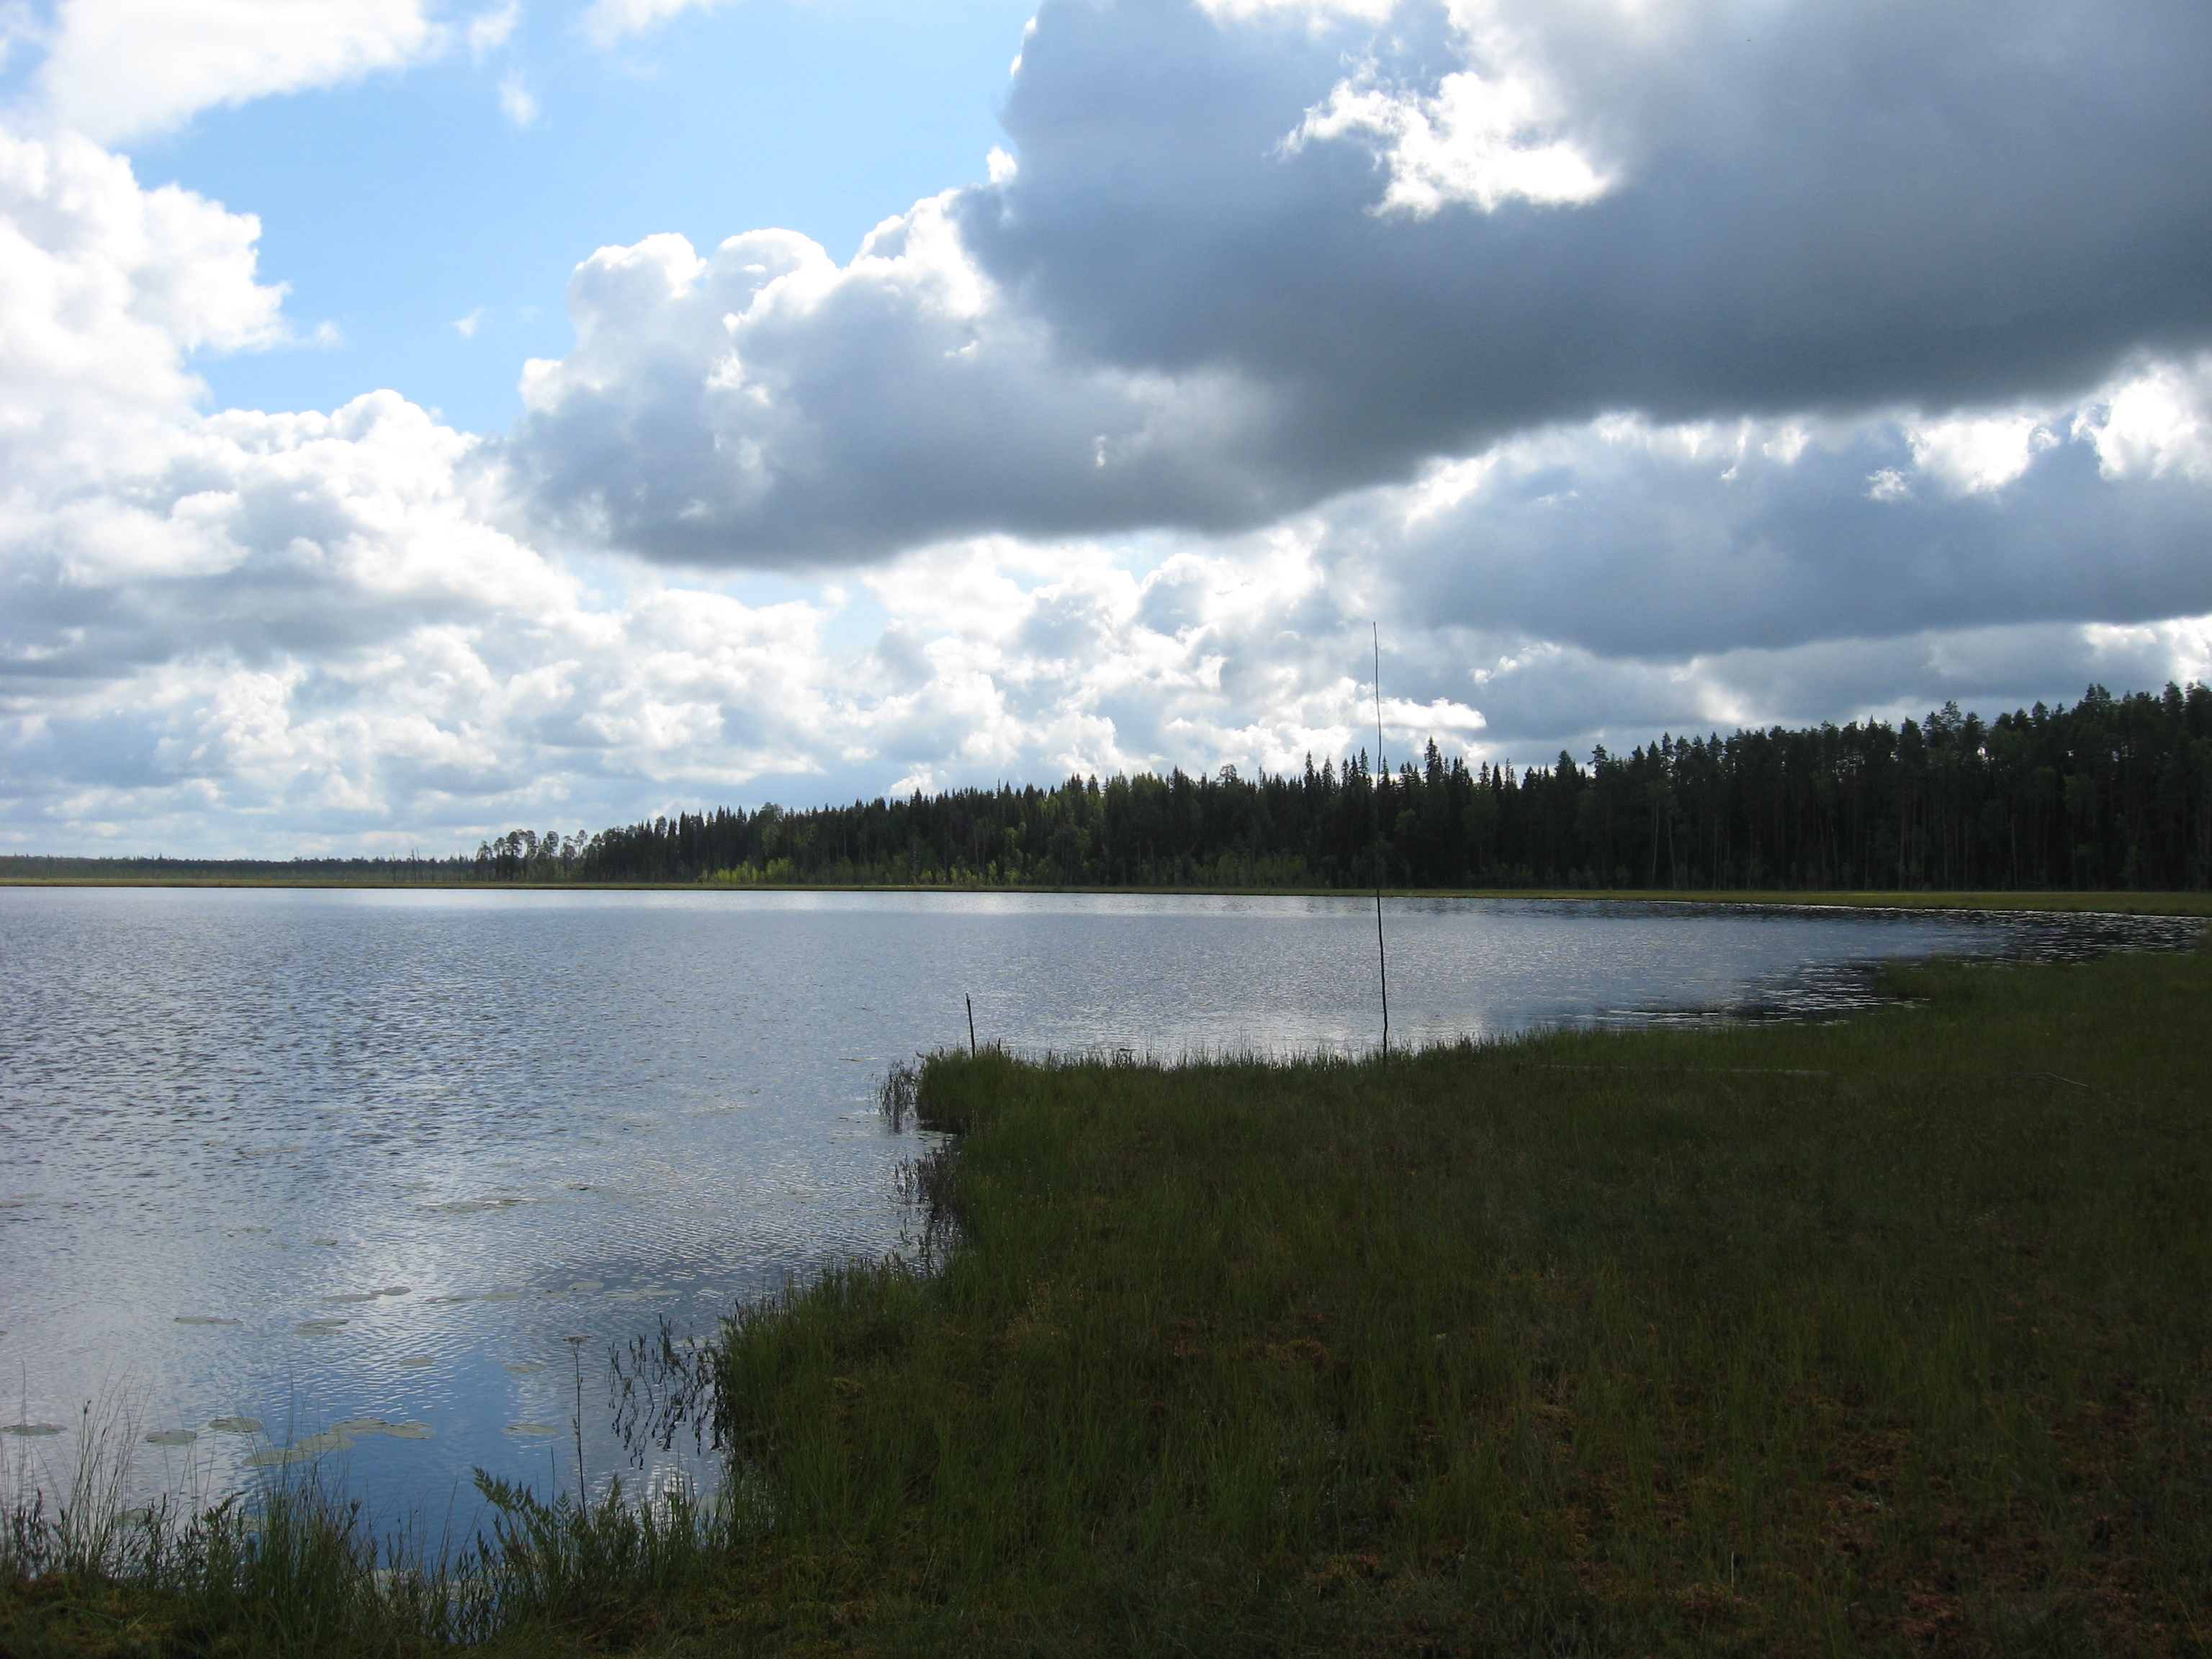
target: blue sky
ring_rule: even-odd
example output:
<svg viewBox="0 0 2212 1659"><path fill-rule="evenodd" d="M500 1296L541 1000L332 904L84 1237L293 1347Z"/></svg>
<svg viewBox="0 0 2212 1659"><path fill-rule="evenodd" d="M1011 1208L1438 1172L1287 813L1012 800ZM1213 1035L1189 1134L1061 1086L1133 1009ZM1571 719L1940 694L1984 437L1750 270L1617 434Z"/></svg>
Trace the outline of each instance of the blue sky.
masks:
<svg viewBox="0 0 2212 1659"><path fill-rule="evenodd" d="M0 22L0 850L275 854L462 846L519 824L574 831L673 810L1146 769L1285 768L1363 744L1370 623L1382 629L1387 744L1523 763L1687 732L2015 706L2212 675L2212 13L2160 0L1052 0L1017 7L922 0L46 0Z"/></svg>
<svg viewBox="0 0 2212 1659"><path fill-rule="evenodd" d="M290 285L288 309L305 330L331 325L340 344L219 358L202 366L218 402L247 408L330 408L367 389L388 386L471 430L504 427L521 411L515 387L521 358L559 356L571 343L561 295L574 265L596 247L673 229L708 247L734 229L769 225L799 230L848 258L871 227L921 196L981 179L1029 6L959 0L762 0L709 13L692 11L608 51L584 38L580 9L524 10L501 46L335 87L204 112L184 131L132 143L128 148L145 183L172 181L260 215L262 277ZM502 88L520 88L532 101L527 125L502 111Z"/></svg>

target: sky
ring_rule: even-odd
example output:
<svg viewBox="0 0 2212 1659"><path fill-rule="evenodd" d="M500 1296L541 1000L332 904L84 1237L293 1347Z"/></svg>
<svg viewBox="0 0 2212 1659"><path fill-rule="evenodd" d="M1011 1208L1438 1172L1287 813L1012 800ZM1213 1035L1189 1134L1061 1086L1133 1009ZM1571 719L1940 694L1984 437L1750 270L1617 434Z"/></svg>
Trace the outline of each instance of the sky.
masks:
<svg viewBox="0 0 2212 1659"><path fill-rule="evenodd" d="M458 851L512 827L583 831L661 813L1150 769L1285 769L1373 744L1370 628L1380 629L1384 749L1524 765L1685 733L2025 706L2212 677L2212 11L2166 0L6 0L0 3L0 851L201 855Z"/></svg>

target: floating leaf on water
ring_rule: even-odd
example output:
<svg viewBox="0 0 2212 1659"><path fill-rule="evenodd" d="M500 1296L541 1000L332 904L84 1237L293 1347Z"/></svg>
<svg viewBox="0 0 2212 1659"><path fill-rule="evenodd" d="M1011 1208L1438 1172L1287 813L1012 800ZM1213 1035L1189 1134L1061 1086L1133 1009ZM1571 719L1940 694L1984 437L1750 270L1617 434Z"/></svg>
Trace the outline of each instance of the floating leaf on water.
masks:
<svg viewBox="0 0 2212 1659"><path fill-rule="evenodd" d="M680 1292L673 1289L660 1287L648 1287L638 1292L640 1296L647 1297L668 1297L678 1296Z"/></svg>
<svg viewBox="0 0 2212 1659"><path fill-rule="evenodd" d="M384 1297L399 1297L412 1294L411 1287L404 1285L386 1286L374 1294Z"/></svg>
<svg viewBox="0 0 2212 1659"><path fill-rule="evenodd" d="M336 1247L339 1242L334 1237L314 1237L308 1241L310 1247Z"/></svg>
<svg viewBox="0 0 2212 1659"><path fill-rule="evenodd" d="M523 1299L527 1293L522 1291L501 1290L485 1293L479 1298L489 1302L500 1301L514 1301Z"/></svg>
<svg viewBox="0 0 2212 1659"><path fill-rule="evenodd" d="M0 1433L27 1437L39 1437L58 1435L64 1431L61 1425L21 1422L16 1424L0 1425Z"/></svg>
<svg viewBox="0 0 2212 1659"><path fill-rule="evenodd" d="M528 1200L517 1197L496 1197L486 1199L454 1200L441 1204L419 1206L422 1209L434 1212L452 1214L469 1214L499 1211L523 1204Z"/></svg>
<svg viewBox="0 0 2212 1659"><path fill-rule="evenodd" d="M361 1437L383 1432L390 1426L386 1420L378 1417L364 1417L347 1420L333 1425L331 1432L337 1435Z"/></svg>
<svg viewBox="0 0 2212 1659"><path fill-rule="evenodd" d="M408 1440L426 1440L433 1437L433 1431L428 1425L418 1421L387 1425L384 1431L388 1437Z"/></svg>
<svg viewBox="0 0 2212 1659"><path fill-rule="evenodd" d="M197 1431L186 1429L173 1429L149 1432L143 1437L145 1443L165 1446L179 1446L192 1443L199 1437Z"/></svg>
<svg viewBox="0 0 2212 1659"><path fill-rule="evenodd" d="M190 1326L220 1327L237 1327L242 1323L239 1319L203 1316L177 1316L173 1322Z"/></svg>
<svg viewBox="0 0 2212 1659"><path fill-rule="evenodd" d="M517 1375L525 1375L535 1373L546 1368L541 1362L503 1362L504 1369Z"/></svg>
<svg viewBox="0 0 2212 1659"><path fill-rule="evenodd" d="M589 1293L599 1291L605 1288L605 1281L598 1279L583 1279L575 1282L569 1287L572 1291L581 1293Z"/></svg>
<svg viewBox="0 0 2212 1659"><path fill-rule="evenodd" d="M477 1299L471 1294L448 1294L427 1297L425 1305L460 1304Z"/></svg>
<svg viewBox="0 0 2212 1659"><path fill-rule="evenodd" d="M402 1367L416 1368L431 1366L436 1363L434 1357L428 1355L412 1355L401 1358L397 1363Z"/></svg>
<svg viewBox="0 0 2212 1659"><path fill-rule="evenodd" d="M294 1327L294 1334L310 1336L322 1336L334 1334L349 1322L341 1319L304 1321Z"/></svg>
<svg viewBox="0 0 2212 1659"><path fill-rule="evenodd" d="M264 1427L261 1419L245 1416L229 1416L212 1419L209 1425L210 1429L222 1432L244 1435L257 1433Z"/></svg>
<svg viewBox="0 0 2212 1659"><path fill-rule="evenodd" d="M295 1462L302 1461L310 1454L301 1453L293 1449L269 1449L250 1454L244 1461L248 1467L258 1468L280 1467Z"/></svg>
<svg viewBox="0 0 2212 1659"><path fill-rule="evenodd" d="M299 1442L290 1450L297 1455L313 1456L326 1452L349 1450L356 1442L345 1434L333 1431L310 1436Z"/></svg>
<svg viewBox="0 0 2212 1659"><path fill-rule="evenodd" d="M556 1436L560 1431L556 1428L547 1425L532 1423L508 1425L502 1431L511 1436L535 1437Z"/></svg>

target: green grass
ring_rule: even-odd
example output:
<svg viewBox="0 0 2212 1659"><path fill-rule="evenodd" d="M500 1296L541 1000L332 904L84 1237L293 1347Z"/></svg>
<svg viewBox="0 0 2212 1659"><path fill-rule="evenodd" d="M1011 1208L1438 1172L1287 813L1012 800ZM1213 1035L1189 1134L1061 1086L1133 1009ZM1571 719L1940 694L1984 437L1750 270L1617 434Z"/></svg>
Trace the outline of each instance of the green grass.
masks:
<svg viewBox="0 0 2212 1659"><path fill-rule="evenodd" d="M2206 1086L2212 957L2203 951L2038 968L1944 966L1896 972L1904 1005L1836 1024L1562 1035L1357 1063L1031 1066L994 1054L933 1056L919 1079L924 1121L962 1132L937 1170L961 1236L931 1273L899 1263L854 1265L738 1316L718 1357L741 1504L638 1542L631 1510L510 1516L512 1544L445 1583L505 1585L500 1614L456 1626L438 1595L364 1601L373 1540L306 1590L229 1568L156 1574L119 1559L25 1574L0 1601L0 1653L414 1653L474 1636L498 1651L1109 1654L2187 1653L2212 1645L2212 1109ZM307 1603L335 1610L306 1644Z"/></svg>
<svg viewBox="0 0 2212 1659"><path fill-rule="evenodd" d="M724 1359L730 1425L781 1524L739 1553L733 1629L795 1646L1055 1652L2184 1651L2212 1638L2212 1130L2204 1085L2212 965L2203 953L2046 969L1940 968L1897 976L1922 1003L1830 1026L1554 1036L1382 1062L1140 1066L935 1057L922 1077L924 1113L964 1130L951 1197L968 1240L933 1279L892 1267L850 1269L737 1321Z"/></svg>
<svg viewBox="0 0 2212 1659"><path fill-rule="evenodd" d="M516 1654L631 1650L661 1631L667 1610L693 1606L718 1583L739 1530L738 1516L679 1493L627 1502L618 1489L598 1502L544 1501L479 1474L478 1485L495 1513L491 1527L455 1552L430 1547L413 1526L377 1528L358 1504L312 1479L196 1509L185 1504L126 1511L112 1490L90 1506L19 1500L0 1545L0 1655L10 1659L159 1659L162 1656L404 1656L471 1650Z"/></svg>

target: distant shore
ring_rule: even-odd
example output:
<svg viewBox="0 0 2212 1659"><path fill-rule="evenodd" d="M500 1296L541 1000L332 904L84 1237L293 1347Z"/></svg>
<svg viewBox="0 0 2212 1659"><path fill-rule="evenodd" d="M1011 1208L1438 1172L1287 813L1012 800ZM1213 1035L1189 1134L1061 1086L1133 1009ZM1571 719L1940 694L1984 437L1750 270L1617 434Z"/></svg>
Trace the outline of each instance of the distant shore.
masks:
<svg viewBox="0 0 2212 1659"><path fill-rule="evenodd" d="M24 875L0 872L0 887L270 888L507 892L588 891L824 892L961 894L984 893L1223 896L1369 897L1373 890L1308 886L1204 887L1195 886L1095 886L969 884L854 884L801 883L422 881L283 875L99 874ZM2047 890L1607 890L1563 888L1384 888L1385 897L1404 899L1573 900L1612 902L1747 905L1789 908L1845 908L2212 916L2212 891Z"/></svg>

